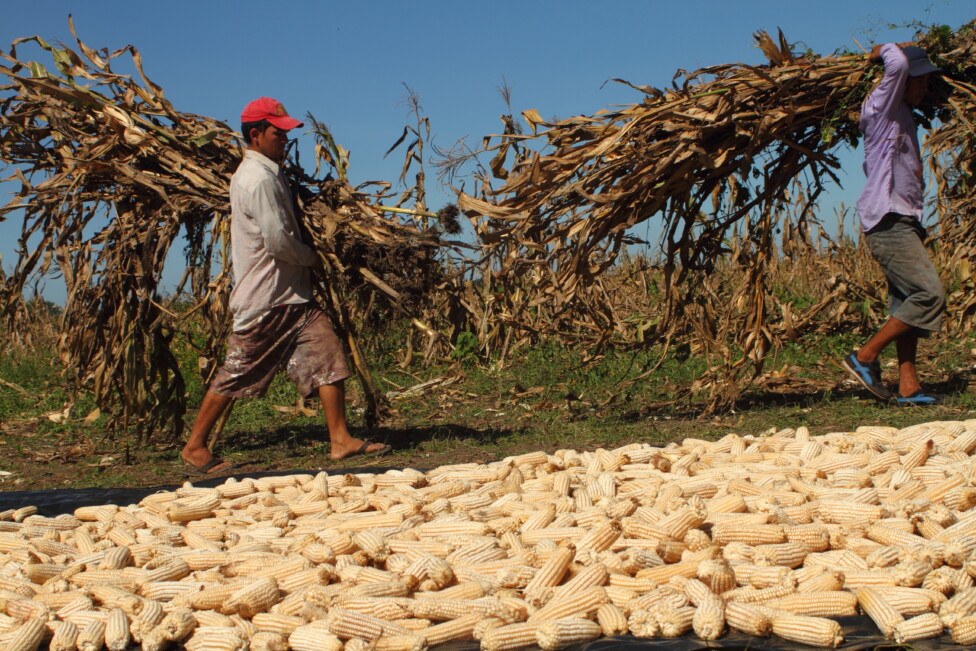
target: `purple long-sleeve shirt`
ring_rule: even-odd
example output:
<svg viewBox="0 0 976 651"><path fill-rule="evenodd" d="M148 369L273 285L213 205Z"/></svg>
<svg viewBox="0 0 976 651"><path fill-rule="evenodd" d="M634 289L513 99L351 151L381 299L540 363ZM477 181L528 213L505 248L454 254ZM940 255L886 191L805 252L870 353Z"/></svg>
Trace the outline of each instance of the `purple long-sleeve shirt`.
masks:
<svg viewBox="0 0 976 651"><path fill-rule="evenodd" d="M862 108L860 127L864 137L865 158L863 168L868 180L856 204L863 230L870 231L887 213L896 213L921 219L923 215L924 185L917 133L911 109L904 99L909 67L908 59L897 45L886 44L879 49L884 63L884 75L880 85L869 94Z"/></svg>

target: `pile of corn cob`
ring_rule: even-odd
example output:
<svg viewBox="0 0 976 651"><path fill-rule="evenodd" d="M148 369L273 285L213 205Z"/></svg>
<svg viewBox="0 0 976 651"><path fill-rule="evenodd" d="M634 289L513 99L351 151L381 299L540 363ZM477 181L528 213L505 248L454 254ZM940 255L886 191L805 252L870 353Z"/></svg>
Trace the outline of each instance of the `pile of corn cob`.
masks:
<svg viewBox="0 0 976 651"><path fill-rule="evenodd" d="M228 481L212 489L190 485L148 496L135 506L83 506L70 515L43 517L32 507L0 513L0 648L17 651L39 648L120 651L138 643L147 651L181 646L190 650L353 650L400 651L474 639L487 651L534 646L552 650L609 635L717 638L729 629L830 648L843 641L837 617L865 613L884 636L902 643L949 633L958 645L976 644L976 468L970 455L976 448L976 421L926 423L905 428L867 427L814 437L804 427L709 441L689 438L660 449L637 443L614 450L531 452L486 465L460 464L423 473L410 469L375 475L294 475Z"/></svg>

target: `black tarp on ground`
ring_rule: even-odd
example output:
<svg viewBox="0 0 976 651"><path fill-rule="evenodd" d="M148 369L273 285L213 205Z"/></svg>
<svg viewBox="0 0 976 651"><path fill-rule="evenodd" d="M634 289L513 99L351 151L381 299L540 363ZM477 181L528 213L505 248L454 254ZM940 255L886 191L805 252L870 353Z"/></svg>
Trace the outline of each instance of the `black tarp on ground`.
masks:
<svg viewBox="0 0 976 651"><path fill-rule="evenodd" d="M14 509L26 506L37 506L39 514L49 517L72 512L79 507L107 504L126 505L139 503L145 496L158 492L175 490L179 485L135 488L88 488L30 491L0 492L0 510ZM809 651L811 647L790 642L777 637L758 638L731 631L717 641L705 642L690 634L678 639L662 638L604 637L588 644L571 647L568 651L610 651L618 649L637 651L644 649L666 649L670 651L697 651L707 649L721 649L727 651ZM878 629L868 617L859 616L837 618L843 629L844 641L838 648L854 651L879 649L892 650L943 651L967 648L954 644L948 636L936 639L917 641L907 645L899 645L879 637ZM194 485L206 487L218 486L231 477L238 479L297 474L314 474L318 471L289 470L269 472L233 474L210 478L200 477L187 477ZM480 651L478 642L459 642L437 646L437 651ZM362 468L330 469L328 474L381 474L393 468Z"/></svg>

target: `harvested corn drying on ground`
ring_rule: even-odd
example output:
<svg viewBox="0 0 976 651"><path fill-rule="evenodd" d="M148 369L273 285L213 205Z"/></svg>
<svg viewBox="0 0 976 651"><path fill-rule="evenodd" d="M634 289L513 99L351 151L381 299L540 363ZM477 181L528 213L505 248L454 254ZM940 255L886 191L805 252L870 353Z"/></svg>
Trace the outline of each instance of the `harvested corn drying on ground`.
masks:
<svg viewBox="0 0 976 651"><path fill-rule="evenodd" d="M616 450L531 452L486 465L443 466L426 473L408 469L376 475L294 475L229 481L212 489L192 486L148 496L137 505L81 507L72 515L44 518L32 506L0 514L0 648L13 650L126 648L212 650L421 649L459 640L477 640L488 651L535 646L551 650L609 635L718 638L731 629L755 636L776 636L806 645L832 647L843 641L837 618L864 612L876 624L880 636L902 643L947 634L960 645L976 644L976 474L971 455L976 448L976 421L923 423L900 430L876 426L812 437L804 427L757 435L730 434L717 441L687 439L660 449L636 443Z"/></svg>

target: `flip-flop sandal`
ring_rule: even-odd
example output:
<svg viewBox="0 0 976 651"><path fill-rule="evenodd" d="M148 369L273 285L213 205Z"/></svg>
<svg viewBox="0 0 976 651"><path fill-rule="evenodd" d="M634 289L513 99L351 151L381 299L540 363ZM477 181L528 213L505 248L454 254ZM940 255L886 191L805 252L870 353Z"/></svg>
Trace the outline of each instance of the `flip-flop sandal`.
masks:
<svg viewBox="0 0 976 651"><path fill-rule="evenodd" d="M900 406L935 406L943 404L941 398L935 395L924 393L921 389L908 396L902 396L898 395L896 398L896 404Z"/></svg>
<svg viewBox="0 0 976 651"><path fill-rule="evenodd" d="M184 461L184 463L189 473L199 476L216 476L230 470L237 468L238 464L231 463L218 471L211 472L214 468L228 462L218 457L214 457L208 462L201 466L196 466Z"/></svg>
<svg viewBox="0 0 976 651"><path fill-rule="evenodd" d="M386 445L376 450L368 451L368 447L377 443L373 441L366 440L355 452L343 458L346 459L356 456L368 455L373 456L382 456L390 452L392 449L392 445Z"/></svg>

